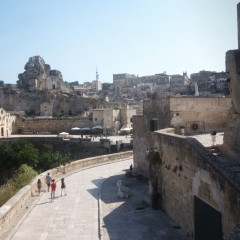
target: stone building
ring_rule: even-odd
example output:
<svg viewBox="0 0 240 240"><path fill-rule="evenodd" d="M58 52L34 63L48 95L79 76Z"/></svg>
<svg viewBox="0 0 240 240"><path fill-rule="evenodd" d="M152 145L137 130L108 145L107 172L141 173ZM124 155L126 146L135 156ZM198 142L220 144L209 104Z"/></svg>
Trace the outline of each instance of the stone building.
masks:
<svg viewBox="0 0 240 240"><path fill-rule="evenodd" d="M43 116L52 116L53 114L53 104L47 102L43 102L45 103L40 104L40 115Z"/></svg>
<svg viewBox="0 0 240 240"><path fill-rule="evenodd" d="M197 73L194 73L190 75L191 83L190 89L193 89L193 85L196 84L198 85L199 94L202 96L207 96L213 94L219 94L219 93L226 96L229 95L228 82L228 78L226 73L224 72L206 71L204 70Z"/></svg>
<svg viewBox="0 0 240 240"><path fill-rule="evenodd" d="M205 70L198 73L194 73L190 75L190 79L184 71L183 75L177 74L172 75L168 75L165 73L139 77L134 75L128 74L113 74L113 83L115 92L115 96L114 100L117 101L123 100L127 98L139 99L143 99L147 98L149 94L156 94L161 95L164 97L170 96L187 95L194 95L195 91L195 86L197 83L199 90L199 96L228 96L229 92L227 82L227 76L225 72L206 71Z"/></svg>
<svg viewBox="0 0 240 240"><path fill-rule="evenodd" d="M145 157L145 151L153 145L153 132L157 130L172 127L174 128L176 133L180 133L179 128L183 126L185 129L185 133L192 134L215 131L224 131L231 107L231 98L213 98L191 97L176 97L170 98L149 99L144 101L143 106L143 116L134 116L133 119L134 145L135 146L134 151L135 166L138 172L147 177L149 174L148 161Z"/></svg>
<svg viewBox="0 0 240 240"><path fill-rule="evenodd" d="M102 90L102 83L100 81L96 80L92 81L91 87L92 89L92 91L97 92Z"/></svg>
<svg viewBox="0 0 240 240"><path fill-rule="evenodd" d="M3 137L9 137L12 133L12 127L13 123L15 120L15 116L10 115L10 113L7 113L1 106L0 108L0 135L1 139Z"/></svg>
<svg viewBox="0 0 240 240"><path fill-rule="evenodd" d="M95 109L92 111L93 115L93 124L94 126L99 125L103 126L104 130L104 132L108 134L109 135L117 135L119 130L122 128L128 128L132 127L132 119L135 114L136 116L136 110L134 109L125 108L117 109L112 108L108 108L106 109Z"/></svg>
<svg viewBox="0 0 240 240"><path fill-rule="evenodd" d="M48 89L51 90L58 90L62 92L69 92L70 90L70 85L63 81L62 74L60 71L56 70L51 70L51 69L50 65L46 64L45 63L43 59L39 56L32 56L34 57L30 57L24 68L25 72L18 75L19 80L17 84L20 89L24 89L29 91L40 90Z"/></svg>

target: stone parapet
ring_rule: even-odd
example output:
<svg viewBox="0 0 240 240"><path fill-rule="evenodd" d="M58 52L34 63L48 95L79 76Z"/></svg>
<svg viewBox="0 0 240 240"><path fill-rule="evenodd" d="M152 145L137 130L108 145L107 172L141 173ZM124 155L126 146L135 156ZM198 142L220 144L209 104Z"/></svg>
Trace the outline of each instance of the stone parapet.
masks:
<svg viewBox="0 0 240 240"><path fill-rule="evenodd" d="M37 189L37 179L41 179L42 183L44 183L46 178L47 173L50 171L52 178L58 179L61 177L65 177L73 173L87 168L109 163L123 159L132 158L133 154L132 150L127 152L118 153L114 154L104 155L96 157L88 158L82 160L78 160L64 166L60 166L42 173L33 179L30 184L26 186L19 191L0 208L0 240L3 235L8 225L21 210L27 208L26 202L32 197L36 195Z"/></svg>

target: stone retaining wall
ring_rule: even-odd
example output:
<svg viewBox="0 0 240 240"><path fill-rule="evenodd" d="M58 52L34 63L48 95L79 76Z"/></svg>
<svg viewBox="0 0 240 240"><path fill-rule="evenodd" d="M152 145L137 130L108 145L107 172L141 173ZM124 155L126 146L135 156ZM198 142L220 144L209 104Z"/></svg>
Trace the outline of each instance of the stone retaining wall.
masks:
<svg viewBox="0 0 240 240"><path fill-rule="evenodd" d="M201 199L204 203L213 208L221 214L222 236L226 237L232 230L239 221L240 217L240 207L239 203L240 195L240 182L230 170L228 166L228 162L221 161L195 139L174 134L172 129L166 129L154 132L154 152L160 153L160 158L158 162L154 162L152 158L148 157L150 173L149 175L150 185L150 193L154 194L158 194L159 198L158 206L169 216L177 222L183 229L189 233L190 237L194 239L195 229L194 220L195 222L195 198Z"/></svg>
<svg viewBox="0 0 240 240"><path fill-rule="evenodd" d="M6 227L8 226L15 216L19 213L21 209L26 209L26 203L28 199L36 195L37 190L37 179L41 179L42 183L45 183L45 178L48 172L50 172L52 177L56 179L60 178L61 176L65 176L85 168L87 167L100 165L105 163L109 163L117 160L129 158L133 157L133 151L129 151L120 153L105 155L75 161L65 166L61 166L57 168L47 171L39 175L31 181L31 183L23 188L19 191L0 208L0 239L4 232Z"/></svg>

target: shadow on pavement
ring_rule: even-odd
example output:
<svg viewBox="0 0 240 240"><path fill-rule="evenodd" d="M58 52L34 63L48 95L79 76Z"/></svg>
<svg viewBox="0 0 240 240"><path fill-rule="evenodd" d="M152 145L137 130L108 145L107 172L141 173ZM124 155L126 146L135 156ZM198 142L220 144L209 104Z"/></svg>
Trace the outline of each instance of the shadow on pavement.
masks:
<svg viewBox="0 0 240 240"><path fill-rule="evenodd" d="M101 214L103 221L101 228L102 236L102 240L120 240L124 239L133 240L175 240L184 240L188 239L186 233L179 229L176 229L176 223L159 210L154 210L150 208L143 208L142 199L147 195L148 189L148 185L147 180L133 177L126 177L123 173L122 175L114 176L107 179L102 185L101 198L102 202L101 207ZM130 198L126 199L119 199L117 196L117 180L122 180L122 184L130 188Z"/></svg>

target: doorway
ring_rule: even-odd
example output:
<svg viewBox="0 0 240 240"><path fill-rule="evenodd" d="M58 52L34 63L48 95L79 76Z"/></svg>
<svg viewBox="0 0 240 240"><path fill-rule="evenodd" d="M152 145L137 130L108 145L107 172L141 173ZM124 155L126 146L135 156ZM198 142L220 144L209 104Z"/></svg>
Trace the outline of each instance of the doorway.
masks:
<svg viewBox="0 0 240 240"><path fill-rule="evenodd" d="M199 198L195 196L194 197L194 215L195 235L195 240L222 240L222 230L221 217L221 213L203 201Z"/></svg>

